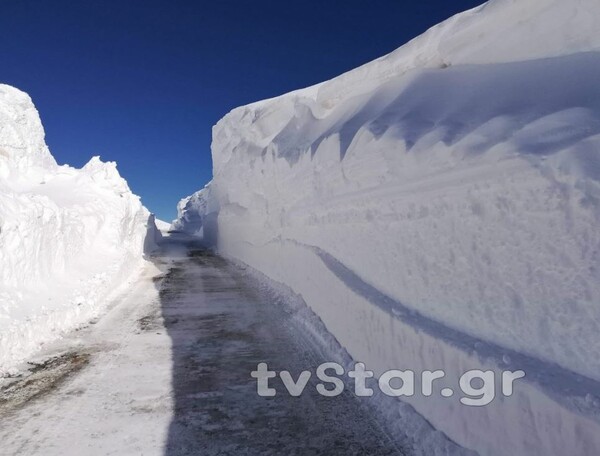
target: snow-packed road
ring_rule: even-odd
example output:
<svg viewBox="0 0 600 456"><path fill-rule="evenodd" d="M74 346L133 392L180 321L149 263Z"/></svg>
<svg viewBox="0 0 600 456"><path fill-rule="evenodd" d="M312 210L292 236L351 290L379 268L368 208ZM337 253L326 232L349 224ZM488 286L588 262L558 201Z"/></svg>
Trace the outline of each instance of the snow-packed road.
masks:
<svg viewBox="0 0 600 456"><path fill-rule="evenodd" d="M14 379L11 385L4 384L0 399L0 455L46 455L146 455L305 454L382 455L402 453L371 416L370 408L346 392L333 399L317 395L312 378L301 398L286 395L280 379L271 382L278 392L275 398L261 398L256 393L256 382L250 375L259 362L266 362L277 371L289 370L295 379L301 370L313 370L327 359L323 348L299 326L293 312L269 299L269 294L242 269L202 250L194 250L182 242L172 241L166 250L102 319L68 337L48 350L26 378Z"/></svg>

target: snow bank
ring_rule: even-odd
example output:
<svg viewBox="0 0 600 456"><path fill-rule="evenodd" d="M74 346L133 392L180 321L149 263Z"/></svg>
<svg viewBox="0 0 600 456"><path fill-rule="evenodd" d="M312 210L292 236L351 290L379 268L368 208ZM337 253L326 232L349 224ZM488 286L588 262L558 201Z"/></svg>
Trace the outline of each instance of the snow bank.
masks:
<svg viewBox="0 0 600 456"><path fill-rule="evenodd" d="M207 211L207 207L210 189L210 185L207 185L201 190L188 197L181 199L177 206L177 217L171 224L170 229L176 231L180 231L190 235L203 237L203 219Z"/></svg>
<svg viewBox="0 0 600 456"><path fill-rule="evenodd" d="M154 246L154 227L150 215L117 172L115 163L104 163L96 156L80 170L56 164L44 141L44 131L38 114L31 100L25 93L5 85L0 85L0 374L5 372L37 350L44 343L56 338L62 333L96 316L109 297L109 292L117 290L138 272L143 260L144 245L150 251Z"/></svg>
<svg viewBox="0 0 600 456"><path fill-rule="evenodd" d="M499 398L485 407L465 407L458 402L460 396L406 399L430 422L459 444L486 454L596 454L600 446L600 336L600 229L600 34L600 4L595 0L496 0L445 21L393 53L325 83L236 109L213 127L213 180L201 203L183 204L178 229L197 232L199 220L206 238L214 240L220 252L244 262L300 294L354 359L362 361L379 374L388 369L446 370L447 387L468 369L525 370L528 376L511 398Z"/></svg>

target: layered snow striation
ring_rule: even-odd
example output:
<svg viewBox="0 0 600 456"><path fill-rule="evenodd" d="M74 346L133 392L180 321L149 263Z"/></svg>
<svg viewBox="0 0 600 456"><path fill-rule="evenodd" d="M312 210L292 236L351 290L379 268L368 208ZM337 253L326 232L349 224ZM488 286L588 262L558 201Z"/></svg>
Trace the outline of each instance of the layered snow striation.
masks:
<svg viewBox="0 0 600 456"><path fill-rule="evenodd" d="M125 180L119 176L114 163L103 163L95 156L81 169L57 165L44 142L44 131L38 114L28 95L7 85L0 85L0 373L6 374L17 364L39 349L41 345L96 316L114 291L134 277L142 265L144 250L153 250L156 233L150 213L143 207L138 197L132 194Z"/></svg>
<svg viewBox="0 0 600 456"><path fill-rule="evenodd" d="M201 204L186 204L185 216L176 221L180 230L199 231L224 254L246 263L300 294L354 359L365 362L378 373L395 368L443 370L456 378L466 369L526 369L527 379L516 396L479 408L461 407L457 399L407 398L432 424L460 444L485 454L597 454L600 407L600 338L596 335L600 314L600 138L600 35L595 26L600 20L600 3L594 0L496 0L447 20L391 54L325 83L236 109L213 128L213 179Z"/></svg>

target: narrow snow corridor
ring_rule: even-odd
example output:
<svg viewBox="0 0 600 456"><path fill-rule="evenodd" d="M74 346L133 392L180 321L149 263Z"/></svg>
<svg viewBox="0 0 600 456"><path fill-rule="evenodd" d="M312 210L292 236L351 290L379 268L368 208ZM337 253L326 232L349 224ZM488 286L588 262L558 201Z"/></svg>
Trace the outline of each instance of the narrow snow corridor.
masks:
<svg viewBox="0 0 600 456"><path fill-rule="evenodd" d="M302 331L289 310L270 301L262 288L239 267L207 252L189 247L185 240L167 242L163 253L154 259L162 274L153 267L103 318L60 342L44 356L28 376L0 389L0 453L4 455L135 454L153 455L290 454L315 454L374 455L405 454L378 425L367 402L359 402L347 389L341 396L330 398L319 396L314 388L318 381L313 374L302 397L290 397L280 379L270 381L279 393L275 397L265 398L257 396L255 380L249 376L259 362L266 362L274 371L289 370L295 380L303 369L315 372L317 365L330 360L311 334Z"/></svg>

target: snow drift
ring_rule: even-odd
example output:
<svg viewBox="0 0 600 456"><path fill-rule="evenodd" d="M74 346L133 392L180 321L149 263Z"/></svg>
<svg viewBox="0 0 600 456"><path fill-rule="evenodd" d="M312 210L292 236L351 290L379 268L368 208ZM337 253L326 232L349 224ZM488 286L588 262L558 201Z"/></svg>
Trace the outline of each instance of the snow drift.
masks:
<svg viewBox="0 0 600 456"><path fill-rule="evenodd" d="M0 85L0 373L4 373L38 349L40 345L58 337L62 331L68 330L94 317L106 302L110 292L115 290L138 272L142 262L144 249L152 249L156 235L152 218L118 173L114 163L103 163L96 156L80 170L65 166L58 166L45 144L43 127L32 101L25 93L6 85Z"/></svg>
<svg viewBox="0 0 600 456"><path fill-rule="evenodd" d="M213 128L213 179L200 204L188 206L176 226L185 231L189 221L218 247L223 254L241 260L301 295L353 358L364 362L378 374L388 369L445 370L447 387L468 369L525 370L527 377L511 398L499 398L485 407L464 407L458 397L405 398L438 429L460 444L485 454L597 454L600 444L600 342L598 331L600 316L600 161L600 3L595 0L496 0L454 17L388 55L323 84L233 110Z"/></svg>

